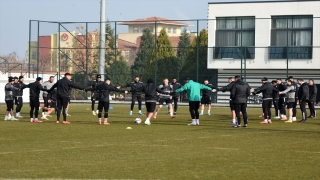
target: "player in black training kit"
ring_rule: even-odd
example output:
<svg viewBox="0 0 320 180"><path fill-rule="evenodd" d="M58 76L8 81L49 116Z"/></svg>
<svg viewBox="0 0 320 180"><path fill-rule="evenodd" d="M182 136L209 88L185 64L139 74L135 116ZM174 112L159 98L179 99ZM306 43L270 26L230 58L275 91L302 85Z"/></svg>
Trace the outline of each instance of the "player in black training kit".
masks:
<svg viewBox="0 0 320 180"><path fill-rule="evenodd" d="M134 81L124 86L127 87L131 87L131 91L133 92L132 95L132 100L130 110L130 115L132 115L133 107L134 109L135 99L139 100L138 101L138 106L139 110L138 114L141 115L142 115L141 108L142 103L141 94L142 92L139 90L142 89L143 83L144 82L140 82L139 76L136 76Z"/></svg>
<svg viewBox="0 0 320 180"><path fill-rule="evenodd" d="M308 83L304 82L304 80L302 79L297 79L297 81L300 86L298 92L298 99L300 104L300 108L302 113L302 120L298 121L301 122L307 122L307 121L306 104L309 99L309 88Z"/></svg>
<svg viewBox="0 0 320 180"><path fill-rule="evenodd" d="M27 87L29 87L30 95L30 122L34 122L38 123L43 121L38 120L38 113L40 105L39 97L40 91L46 91L47 89L41 86L42 80L42 78L41 77L37 77L35 82L28 84Z"/></svg>
<svg viewBox="0 0 320 180"><path fill-rule="evenodd" d="M16 92L15 96L16 110L16 117L19 118L23 118L23 116L21 116L20 112L22 108L23 104L23 89L27 87L27 85L22 82L24 82L24 78L23 76L19 76L19 81L13 85L17 88L21 90L17 91Z"/></svg>
<svg viewBox="0 0 320 180"><path fill-rule="evenodd" d="M172 114L176 115L177 110L178 106L178 99L179 93L175 93L175 90L180 88L183 86L179 83L178 83L176 78L172 78L172 82L169 84L172 85L173 91L174 93L172 95L172 101L174 104L174 113ZM170 109L168 106L168 111L169 113Z"/></svg>
<svg viewBox="0 0 320 180"><path fill-rule="evenodd" d="M316 102L317 92L317 87L314 83L314 80L313 79L309 79L309 96L308 105L310 110L310 114L309 118L316 118L316 114L315 107L314 107Z"/></svg>
<svg viewBox="0 0 320 180"><path fill-rule="evenodd" d="M56 87L57 89L57 119L56 123L58 124L60 123L60 119L61 111L62 109L63 119L63 123L66 124L70 124L70 122L66 120L67 112L67 108L70 98L70 92L71 88L77 88L75 89L85 90L85 87L81 85L76 84L69 80L71 79L71 73L66 73L64 78L57 81L51 88L48 92L49 93L55 89Z"/></svg>
<svg viewBox="0 0 320 180"><path fill-rule="evenodd" d="M274 119L280 119L279 102L279 92L277 88L277 82L278 81L274 80L273 79L272 84L274 88L273 92L272 93L273 99L273 103L275 111L275 114Z"/></svg>
<svg viewBox="0 0 320 180"><path fill-rule="evenodd" d="M280 114L281 114L280 116L280 120L287 120L286 113L286 96L287 98L286 94L280 94L279 97L279 106ZM282 92L283 90L284 92L287 88L287 87L284 83L283 84L281 79L277 79L277 87L278 87L277 89Z"/></svg>
<svg viewBox="0 0 320 180"><path fill-rule="evenodd" d="M121 90L111 84L111 79L106 77L105 82L99 83L95 88L96 91L98 91L99 95L98 101L99 99L98 111L99 109L98 116L98 122L101 126L102 122L101 120L102 116L102 112L104 108L104 125L109 125L108 120L108 116L109 104L109 95L110 91L122 92L123 93L128 93L128 91Z"/></svg>
<svg viewBox="0 0 320 180"><path fill-rule="evenodd" d="M98 114L99 111L97 107L97 110L95 113L94 109L95 101L98 101L99 99L99 94L97 89L96 91L96 86L104 82L101 81L101 76L99 73L96 77L96 80L94 81L89 82L87 86L90 86L92 89L91 95L91 99L92 105L91 103L92 114L94 115Z"/></svg>
<svg viewBox="0 0 320 180"><path fill-rule="evenodd" d="M201 111L199 115L203 115L204 107L206 105L208 105L208 115L211 115L211 101L212 91L206 90L207 89L202 89L201 92L202 92L201 105ZM204 81L204 85L205 85L213 89L216 89L215 85L214 87L207 79L205 80Z"/></svg>

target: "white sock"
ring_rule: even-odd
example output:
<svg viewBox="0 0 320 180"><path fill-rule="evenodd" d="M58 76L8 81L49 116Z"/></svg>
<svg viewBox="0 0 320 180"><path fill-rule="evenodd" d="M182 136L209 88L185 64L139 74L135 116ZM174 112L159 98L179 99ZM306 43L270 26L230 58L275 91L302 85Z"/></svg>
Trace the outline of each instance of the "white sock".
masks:
<svg viewBox="0 0 320 180"><path fill-rule="evenodd" d="M196 124L199 124L199 119L196 119Z"/></svg>
<svg viewBox="0 0 320 180"><path fill-rule="evenodd" d="M7 117L10 118L11 118L11 115L9 113Z"/></svg>
<svg viewBox="0 0 320 180"><path fill-rule="evenodd" d="M173 114L174 113L170 112L170 116L173 116Z"/></svg>
<svg viewBox="0 0 320 180"><path fill-rule="evenodd" d="M292 120L292 117L289 117L289 120Z"/></svg>
<svg viewBox="0 0 320 180"><path fill-rule="evenodd" d="M35 118L35 120L38 120L38 118Z"/></svg>
<svg viewBox="0 0 320 180"><path fill-rule="evenodd" d="M192 119L192 124L196 124L196 119Z"/></svg>
<svg viewBox="0 0 320 180"><path fill-rule="evenodd" d="M235 123L236 123L236 119L232 119L232 122Z"/></svg>
<svg viewBox="0 0 320 180"><path fill-rule="evenodd" d="M296 120L296 117L292 117L292 120Z"/></svg>
<svg viewBox="0 0 320 180"><path fill-rule="evenodd" d="M5 119L9 118L7 117L9 116L5 116Z"/></svg>
<svg viewBox="0 0 320 180"><path fill-rule="evenodd" d="M208 115L210 112L210 110L208 110Z"/></svg>
<svg viewBox="0 0 320 180"><path fill-rule="evenodd" d="M101 118L98 118L98 121L101 122Z"/></svg>
<svg viewBox="0 0 320 180"><path fill-rule="evenodd" d="M201 114L203 114L203 110L201 110Z"/></svg>
<svg viewBox="0 0 320 180"><path fill-rule="evenodd" d="M265 119L263 120L267 122L269 120Z"/></svg>
<svg viewBox="0 0 320 180"><path fill-rule="evenodd" d="M108 122L108 118L104 118L104 122Z"/></svg>
<svg viewBox="0 0 320 180"><path fill-rule="evenodd" d="M132 113L132 111L129 112Z"/></svg>
<svg viewBox="0 0 320 180"><path fill-rule="evenodd" d="M139 110L139 113L141 113L141 110Z"/></svg>
<svg viewBox="0 0 320 180"><path fill-rule="evenodd" d="M149 122L150 120L150 118L146 118L146 122Z"/></svg>
<svg viewBox="0 0 320 180"><path fill-rule="evenodd" d="M94 113L96 111L91 111Z"/></svg>

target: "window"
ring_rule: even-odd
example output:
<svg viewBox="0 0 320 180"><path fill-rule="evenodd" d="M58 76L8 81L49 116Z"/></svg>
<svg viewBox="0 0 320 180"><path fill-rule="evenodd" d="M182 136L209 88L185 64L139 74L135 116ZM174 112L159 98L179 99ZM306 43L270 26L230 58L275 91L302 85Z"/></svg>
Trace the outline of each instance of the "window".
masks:
<svg viewBox="0 0 320 180"><path fill-rule="evenodd" d="M138 27L134 27L133 30L134 33L139 33L139 28Z"/></svg>
<svg viewBox="0 0 320 180"><path fill-rule="evenodd" d="M33 51L32 54L32 59L35 60L37 59L37 52Z"/></svg>
<svg viewBox="0 0 320 180"><path fill-rule="evenodd" d="M171 33L172 31L172 27L168 27L167 29L167 33Z"/></svg>
<svg viewBox="0 0 320 180"><path fill-rule="evenodd" d="M216 46L214 49L214 57L217 59L229 58L236 59L244 58L249 59L254 59L255 51L254 47L255 45L255 21L254 17L220 17L222 18L217 18L216 23Z"/></svg>
<svg viewBox="0 0 320 180"><path fill-rule="evenodd" d="M173 29L173 34L174 34L178 33L176 32L177 28L175 26Z"/></svg>
<svg viewBox="0 0 320 180"><path fill-rule="evenodd" d="M269 48L269 59L284 59L288 58L293 59L312 59L312 42L313 20L313 16L272 16L271 42L271 46Z"/></svg>

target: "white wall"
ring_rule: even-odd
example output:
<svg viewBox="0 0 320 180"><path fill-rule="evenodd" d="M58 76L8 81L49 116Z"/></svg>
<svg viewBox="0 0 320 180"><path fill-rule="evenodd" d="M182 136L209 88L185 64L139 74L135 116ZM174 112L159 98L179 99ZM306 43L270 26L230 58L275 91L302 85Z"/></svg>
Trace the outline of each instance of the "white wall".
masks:
<svg viewBox="0 0 320 180"><path fill-rule="evenodd" d="M219 17L255 16L255 18L271 18L271 16L284 15L313 15L313 17L320 17L320 1L307 1L303 2L271 2L249 3L236 3L214 4L209 4L208 7L208 49L208 69L239 69L241 65L241 60L239 59L228 60L218 59L214 59L212 46L215 46L215 39L216 21L211 19L215 19ZM255 48L255 59L251 60L247 59L246 68L249 69L286 69L287 65L287 59L268 59L268 48ZM270 46L271 32L271 19L256 19L255 24L255 47L266 47ZM290 69L320 69L320 47L316 48L313 48L313 59L290 59L288 65ZM315 18L313 21L313 46L320 46L320 18Z"/></svg>
<svg viewBox="0 0 320 180"><path fill-rule="evenodd" d="M0 103L5 103L5 95L4 88L5 86L8 82L8 74L2 74L1 70L0 72ZM25 102L29 102L29 88L27 88L23 90L23 101ZM50 76L54 76L54 74L42 74L38 76L43 78L43 82L46 81L48 81ZM24 83L27 84L28 84L35 81L36 75L35 78L27 78L27 76L24 76ZM19 77L20 75L20 73L11 73L12 78L13 77L15 76ZM40 99L42 99L42 91L40 94ZM56 83L57 79L55 76L55 81Z"/></svg>

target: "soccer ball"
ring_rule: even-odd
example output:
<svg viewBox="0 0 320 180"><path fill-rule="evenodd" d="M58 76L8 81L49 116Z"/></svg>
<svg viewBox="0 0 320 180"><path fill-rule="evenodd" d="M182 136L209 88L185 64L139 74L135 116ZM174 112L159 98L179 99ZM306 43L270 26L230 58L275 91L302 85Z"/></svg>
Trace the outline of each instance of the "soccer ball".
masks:
<svg viewBox="0 0 320 180"><path fill-rule="evenodd" d="M137 118L133 121L137 124L139 124L143 121L139 118Z"/></svg>

